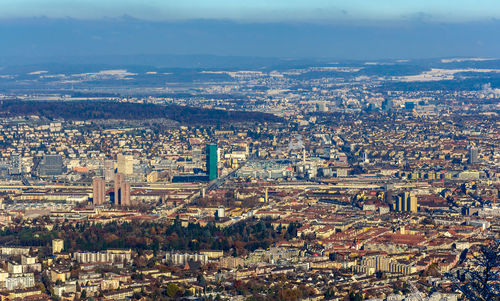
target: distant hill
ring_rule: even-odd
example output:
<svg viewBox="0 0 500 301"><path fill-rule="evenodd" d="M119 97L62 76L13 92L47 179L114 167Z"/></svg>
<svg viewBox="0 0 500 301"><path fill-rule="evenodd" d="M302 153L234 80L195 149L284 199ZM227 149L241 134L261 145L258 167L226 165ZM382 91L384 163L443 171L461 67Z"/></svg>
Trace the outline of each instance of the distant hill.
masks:
<svg viewBox="0 0 500 301"><path fill-rule="evenodd" d="M235 123L244 122L280 122L284 120L272 114L257 112L232 111L205 109L175 105L165 105L125 103L106 101L32 101L9 100L0 102L0 115L5 116L21 116L36 115L52 119L62 118L66 120L85 120L108 119L141 120L163 118L177 121L186 124L213 124L223 122Z"/></svg>

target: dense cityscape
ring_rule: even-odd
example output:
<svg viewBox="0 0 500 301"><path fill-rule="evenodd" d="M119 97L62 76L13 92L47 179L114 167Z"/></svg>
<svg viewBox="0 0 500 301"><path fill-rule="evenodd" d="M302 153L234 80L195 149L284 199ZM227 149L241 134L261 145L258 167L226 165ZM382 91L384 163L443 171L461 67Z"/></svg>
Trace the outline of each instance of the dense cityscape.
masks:
<svg viewBox="0 0 500 301"><path fill-rule="evenodd" d="M500 90L488 82L498 82L499 60L440 60L424 65L411 62L351 62L262 70L183 70L173 73L156 71L96 70L83 74L57 73L46 70L1 70L0 173L0 288L0 300L460 300L498 300L500 149Z"/></svg>

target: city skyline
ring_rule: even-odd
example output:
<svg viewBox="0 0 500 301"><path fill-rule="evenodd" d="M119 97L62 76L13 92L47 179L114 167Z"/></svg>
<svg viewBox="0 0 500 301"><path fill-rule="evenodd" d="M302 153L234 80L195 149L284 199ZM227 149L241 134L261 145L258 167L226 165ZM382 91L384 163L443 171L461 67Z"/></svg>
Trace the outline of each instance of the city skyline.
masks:
<svg viewBox="0 0 500 301"><path fill-rule="evenodd" d="M73 0L0 0L0 229L0 300L132 301L428 301L499 300L500 238L500 41L500 2L491 0L466 1L324 0L209 0Z"/></svg>

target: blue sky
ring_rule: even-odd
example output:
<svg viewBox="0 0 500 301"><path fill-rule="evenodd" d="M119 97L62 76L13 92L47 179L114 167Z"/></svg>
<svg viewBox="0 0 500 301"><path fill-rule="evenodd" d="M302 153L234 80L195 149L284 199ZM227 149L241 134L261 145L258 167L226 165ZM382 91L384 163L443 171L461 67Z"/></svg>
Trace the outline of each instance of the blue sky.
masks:
<svg viewBox="0 0 500 301"><path fill-rule="evenodd" d="M35 17L42 16L60 18L68 17L82 19L95 19L105 17L116 17L127 15L137 18L149 20L210 19L227 19L241 21L313 21L328 22L358 20L399 20L416 19L430 21L460 22L493 19L500 18L500 0L210 0L33 0L1 0L0 18Z"/></svg>

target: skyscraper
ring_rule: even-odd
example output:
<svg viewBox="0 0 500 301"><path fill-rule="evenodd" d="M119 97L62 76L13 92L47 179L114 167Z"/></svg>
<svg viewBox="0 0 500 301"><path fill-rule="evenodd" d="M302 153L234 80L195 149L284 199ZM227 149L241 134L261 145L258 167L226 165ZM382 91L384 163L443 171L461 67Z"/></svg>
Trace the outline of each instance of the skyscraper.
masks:
<svg viewBox="0 0 500 301"><path fill-rule="evenodd" d="M474 164L479 163L479 152L477 148L475 147L470 147L469 150L469 164Z"/></svg>
<svg viewBox="0 0 500 301"><path fill-rule="evenodd" d="M99 177L95 177L94 179L93 177L93 204L98 206L104 204L106 195L105 180L105 179Z"/></svg>
<svg viewBox="0 0 500 301"><path fill-rule="evenodd" d="M198 147L194 147L192 151L192 159L194 163L199 164L200 164L201 166L203 157L202 154L202 149L201 149Z"/></svg>
<svg viewBox="0 0 500 301"><path fill-rule="evenodd" d="M104 164L103 162L104 168L104 172L103 172L105 180L107 181L111 181L113 180L114 172L114 161L112 160L104 160Z"/></svg>
<svg viewBox="0 0 500 301"><path fill-rule="evenodd" d="M405 192L398 196L397 201L395 205L395 211L402 212L412 212L416 213L418 210L418 204L417 197L411 193L409 192Z"/></svg>
<svg viewBox="0 0 500 301"><path fill-rule="evenodd" d="M402 196L398 196L397 200L395 204L395 211L400 212L404 211L404 200L403 202L404 197Z"/></svg>
<svg viewBox="0 0 500 301"><path fill-rule="evenodd" d="M417 212L417 200L416 196L410 193L405 193L406 205L405 211L409 211L415 213Z"/></svg>
<svg viewBox="0 0 500 301"><path fill-rule="evenodd" d="M124 175L120 173L116 173L114 179L114 204L116 205L120 205L120 194L121 184L124 180Z"/></svg>
<svg viewBox="0 0 500 301"><path fill-rule="evenodd" d="M129 155L126 155L118 154L117 159L117 172L125 175L129 175L133 174L133 156Z"/></svg>
<svg viewBox="0 0 500 301"><path fill-rule="evenodd" d="M10 158L9 169L9 173L12 175L18 175L22 173L21 158L19 154L11 154Z"/></svg>
<svg viewBox="0 0 500 301"><path fill-rule="evenodd" d="M115 174L114 193L114 199L115 205L125 206L129 206L131 205L130 198L130 183L126 182L125 179L124 175L120 173L116 173L118 174Z"/></svg>
<svg viewBox="0 0 500 301"><path fill-rule="evenodd" d="M217 172L218 164L217 145L215 144L207 144L206 149L206 166L207 174L209 178L210 181L216 179L218 175L218 170Z"/></svg>
<svg viewBox="0 0 500 301"><path fill-rule="evenodd" d="M391 99L388 98L383 101L381 107L383 112L384 111L391 111L393 108L393 104Z"/></svg>
<svg viewBox="0 0 500 301"><path fill-rule="evenodd" d="M121 205L124 206L130 206L132 205L130 199L130 183L128 182L123 182L120 191L120 195Z"/></svg>

